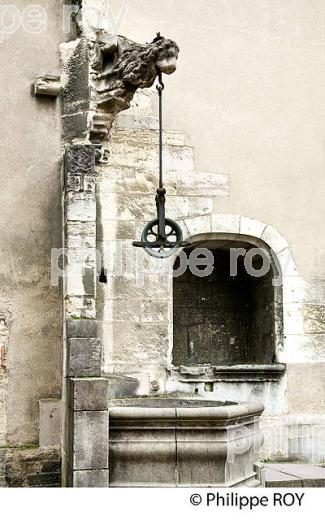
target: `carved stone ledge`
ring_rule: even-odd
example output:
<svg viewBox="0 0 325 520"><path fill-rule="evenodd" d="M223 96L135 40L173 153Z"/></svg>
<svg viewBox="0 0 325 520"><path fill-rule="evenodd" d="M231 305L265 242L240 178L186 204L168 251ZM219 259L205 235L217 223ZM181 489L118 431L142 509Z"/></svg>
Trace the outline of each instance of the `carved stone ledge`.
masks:
<svg viewBox="0 0 325 520"><path fill-rule="evenodd" d="M46 75L41 77L36 78L33 84L33 94L36 96L41 96L58 97L61 91L60 78L59 76Z"/></svg>
<svg viewBox="0 0 325 520"><path fill-rule="evenodd" d="M38 97L42 96L55 97L61 95L62 107L63 136L68 142L77 139L90 140L97 145L104 139L108 139L114 120L119 113L130 108L130 104L138 88L151 88L159 74L172 74L176 69L176 64L179 52L179 48L175 42L158 34L151 43L143 44L136 43L122 36L115 36L109 35L103 31L99 31L95 41L83 36L74 41L61 44L60 49L62 76L62 84L59 77L52 75L47 75L36 78L33 84L33 94ZM106 156L100 159L105 162Z"/></svg>
<svg viewBox="0 0 325 520"><path fill-rule="evenodd" d="M248 364L227 366L200 365L188 367L183 366L172 368L170 371L174 379L183 382L191 382L195 383L202 382L217 382L260 381L276 381L283 376L286 370L286 365L278 363L279 364L263 365Z"/></svg>

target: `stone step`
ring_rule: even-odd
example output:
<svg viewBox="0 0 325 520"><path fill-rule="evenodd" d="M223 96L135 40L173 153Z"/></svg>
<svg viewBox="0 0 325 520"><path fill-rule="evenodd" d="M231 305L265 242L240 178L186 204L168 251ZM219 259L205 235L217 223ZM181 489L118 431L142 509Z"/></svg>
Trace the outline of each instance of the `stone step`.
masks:
<svg viewBox="0 0 325 520"><path fill-rule="evenodd" d="M279 487L283 488L288 487L325 487L325 468L321 466L311 464L293 463L275 463L273 464L267 464L264 466L265 476L265 487Z"/></svg>
<svg viewBox="0 0 325 520"><path fill-rule="evenodd" d="M272 469L267 468L269 469L265 469L265 487L302 487L301 480L297 477L291 476Z"/></svg>
<svg viewBox="0 0 325 520"><path fill-rule="evenodd" d="M127 166L131 167L136 164L138 168L152 169L153 171L157 171L159 154L157 145L149 145L143 146L142 143L130 145L124 142L117 142L111 141L109 163L112 166ZM194 162L193 147L181 146L165 145L163 152L164 169L177 171L192 170L194 169Z"/></svg>

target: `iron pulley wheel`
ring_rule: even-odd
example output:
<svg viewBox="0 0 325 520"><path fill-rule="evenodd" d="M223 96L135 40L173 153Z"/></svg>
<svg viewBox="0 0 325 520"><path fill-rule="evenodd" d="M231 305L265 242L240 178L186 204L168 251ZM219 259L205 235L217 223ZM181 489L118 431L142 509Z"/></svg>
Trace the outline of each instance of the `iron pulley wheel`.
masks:
<svg viewBox="0 0 325 520"><path fill-rule="evenodd" d="M161 237L158 230L159 224L159 220L155 219L147 224L144 229L141 236L141 240L147 253L152 256L160 258L166 258L172 255L182 242L182 231L179 225L173 220L166 218L165 221L165 236Z"/></svg>

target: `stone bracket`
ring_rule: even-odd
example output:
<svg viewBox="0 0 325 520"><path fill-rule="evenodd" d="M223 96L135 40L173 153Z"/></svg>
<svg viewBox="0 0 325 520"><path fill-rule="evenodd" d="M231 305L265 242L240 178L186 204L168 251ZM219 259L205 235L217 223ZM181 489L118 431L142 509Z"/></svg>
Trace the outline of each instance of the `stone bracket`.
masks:
<svg viewBox="0 0 325 520"><path fill-rule="evenodd" d="M39 77L35 79L33 85L32 84L33 92L34 96L38 97L43 96L52 97L56 97L60 96L61 90L60 77L53 75L44 75L46 76Z"/></svg>
<svg viewBox="0 0 325 520"><path fill-rule="evenodd" d="M193 366L189 367L183 366L171 368L170 371L175 380L183 382L212 382L267 381L278 381L284 374L286 370L286 364L277 363L272 365L243 365L221 366Z"/></svg>

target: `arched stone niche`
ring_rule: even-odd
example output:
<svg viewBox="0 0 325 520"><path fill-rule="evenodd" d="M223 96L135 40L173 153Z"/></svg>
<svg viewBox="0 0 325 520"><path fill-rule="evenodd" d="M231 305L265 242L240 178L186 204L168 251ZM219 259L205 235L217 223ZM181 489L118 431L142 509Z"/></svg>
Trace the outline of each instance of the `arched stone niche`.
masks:
<svg viewBox="0 0 325 520"><path fill-rule="evenodd" d="M255 365L264 370L272 370L277 362L277 350L283 343L283 314L282 277L281 266L269 246L263 241L250 236L229 233L203 235L188 240L189 245L176 259L174 265L173 290L173 336L172 365L177 366L211 365L222 368L231 367L237 365ZM197 258L207 259L207 265L197 266Z"/></svg>
<svg viewBox="0 0 325 520"><path fill-rule="evenodd" d="M234 365L231 361L229 365L223 364L217 365L209 363L195 364L177 364L173 363L174 343L174 325L173 321L174 313L173 305L174 297L172 290L169 298L171 322L169 332L168 370L170 374L169 387L174 389L183 387L183 383L198 384L199 389L205 382L218 381L222 386L224 382L237 384L241 381L256 383L268 380L271 387L276 384L276 389L280 388L276 382L285 372L285 362L290 359L290 345L287 334L296 333L296 328L303 323L300 306L295 305L294 315L290 304L292 288L299 280L299 274L286 238L273 226L249 217L237 215L213 213L209 218L183 219L180 223L184 231L184 237L192 248L202 246L205 242L234 241L237 247L246 242L249 248L256 247L270 253L272 261L272 278L276 277L276 282L274 286L273 303L275 313L274 318L273 356L272 363L257 363L254 357L250 363ZM286 378L282 378L281 391L281 400L284 399L285 383ZM175 257L171 262L171 269L174 265ZM283 402L283 409L287 408ZM269 349L269 355L273 349ZM177 382L182 383L180 387Z"/></svg>

